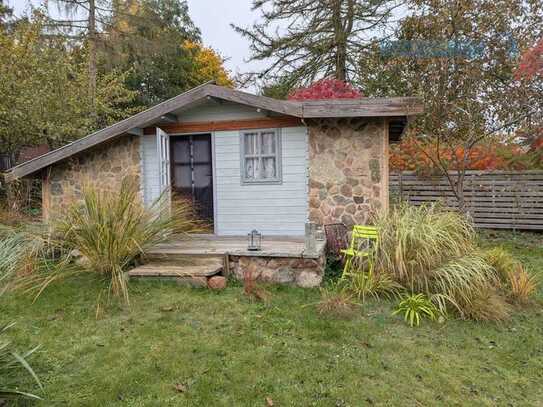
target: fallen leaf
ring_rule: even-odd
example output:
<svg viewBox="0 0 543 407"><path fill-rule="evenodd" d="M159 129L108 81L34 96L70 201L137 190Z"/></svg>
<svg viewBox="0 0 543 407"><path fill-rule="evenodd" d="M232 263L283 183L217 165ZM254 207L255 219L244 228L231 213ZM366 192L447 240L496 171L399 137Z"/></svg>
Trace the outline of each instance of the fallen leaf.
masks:
<svg viewBox="0 0 543 407"><path fill-rule="evenodd" d="M177 392L182 393L186 392L187 389L185 385L181 383L176 383L174 387Z"/></svg>
<svg viewBox="0 0 543 407"><path fill-rule="evenodd" d="M266 404L268 407L272 407L274 406L274 402L273 401L270 397L266 397Z"/></svg>
<svg viewBox="0 0 543 407"><path fill-rule="evenodd" d="M160 311L165 312L170 312L174 310L173 306L162 306L158 309L160 309Z"/></svg>

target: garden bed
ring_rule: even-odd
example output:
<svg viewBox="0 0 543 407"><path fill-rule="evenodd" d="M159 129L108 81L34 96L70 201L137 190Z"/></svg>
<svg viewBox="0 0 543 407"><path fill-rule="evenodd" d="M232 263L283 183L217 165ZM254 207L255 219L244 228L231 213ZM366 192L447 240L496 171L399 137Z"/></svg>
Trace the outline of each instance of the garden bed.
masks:
<svg viewBox="0 0 543 407"><path fill-rule="evenodd" d="M44 405L251 405L266 405L268 397L276 405L434 405L438 404L535 405L543 398L540 382L543 365L541 342L543 320L541 288L536 297L537 306L518 310L510 321L498 324L464 321L452 319L442 324L429 322L412 329L399 316L391 316L395 301L367 301L352 319L345 320L319 315L312 305L320 300L319 291L289 287L270 287L271 298L268 303L251 302L244 296L242 287L234 283L220 293L181 287L174 284L140 281L131 285L131 310L114 307L96 317L97 297L106 285L97 283L94 276L83 276L51 287L33 305L27 297L10 295L0 300L3 322L16 321L11 338L24 350L41 343L41 349L30 359L46 390ZM543 270L543 235L490 232L483 241L484 246L503 245L535 271ZM27 389L36 388L29 377Z"/></svg>

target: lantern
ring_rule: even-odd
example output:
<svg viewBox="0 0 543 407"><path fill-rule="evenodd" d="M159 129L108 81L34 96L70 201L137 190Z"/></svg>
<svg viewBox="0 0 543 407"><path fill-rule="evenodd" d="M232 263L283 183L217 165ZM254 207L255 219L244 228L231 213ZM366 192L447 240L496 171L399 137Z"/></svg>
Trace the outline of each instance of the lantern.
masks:
<svg viewBox="0 0 543 407"><path fill-rule="evenodd" d="M248 235L248 250L251 251L256 251L261 250L261 248L262 234L257 231L258 230L252 230Z"/></svg>

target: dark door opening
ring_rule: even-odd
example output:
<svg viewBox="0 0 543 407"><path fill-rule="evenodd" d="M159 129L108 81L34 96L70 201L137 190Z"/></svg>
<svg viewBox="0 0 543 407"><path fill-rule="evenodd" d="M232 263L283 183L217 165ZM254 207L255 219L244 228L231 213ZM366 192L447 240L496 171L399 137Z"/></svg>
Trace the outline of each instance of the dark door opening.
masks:
<svg viewBox="0 0 543 407"><path fill-rule="evenodd" d="M175 195L191 201L193 204L199 219L208 222L212 226L214 218L213 199L213 176L212 159L211 134L196 134L198 135L174 136L170 137L171 158L172 188Z"/></svg>

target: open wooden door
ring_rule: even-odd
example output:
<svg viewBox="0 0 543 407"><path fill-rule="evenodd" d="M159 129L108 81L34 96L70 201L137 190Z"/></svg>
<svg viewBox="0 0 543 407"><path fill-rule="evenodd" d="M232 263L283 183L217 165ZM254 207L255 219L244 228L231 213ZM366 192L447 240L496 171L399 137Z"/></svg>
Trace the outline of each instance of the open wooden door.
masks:
<svg viewBox="0 0 543 407"><path fill-rule="evenodd" d="M195 135L171 136L170 142L171 146L172 178L172 191L179 197L192 202L197 216L207 224L212 225L214 220L213 189L212 146L211 138L211 134L193 134Z"/></svg>
<svg viewBox="0 0 543 407"><path fill-rule="evenodd" d="M170 147L169 136L164 131L157 127L156 130L157 152L158 161L159 165L159 182L160 194L168 193L168 201L169 197L171 184L170 161Z"/></svg>

